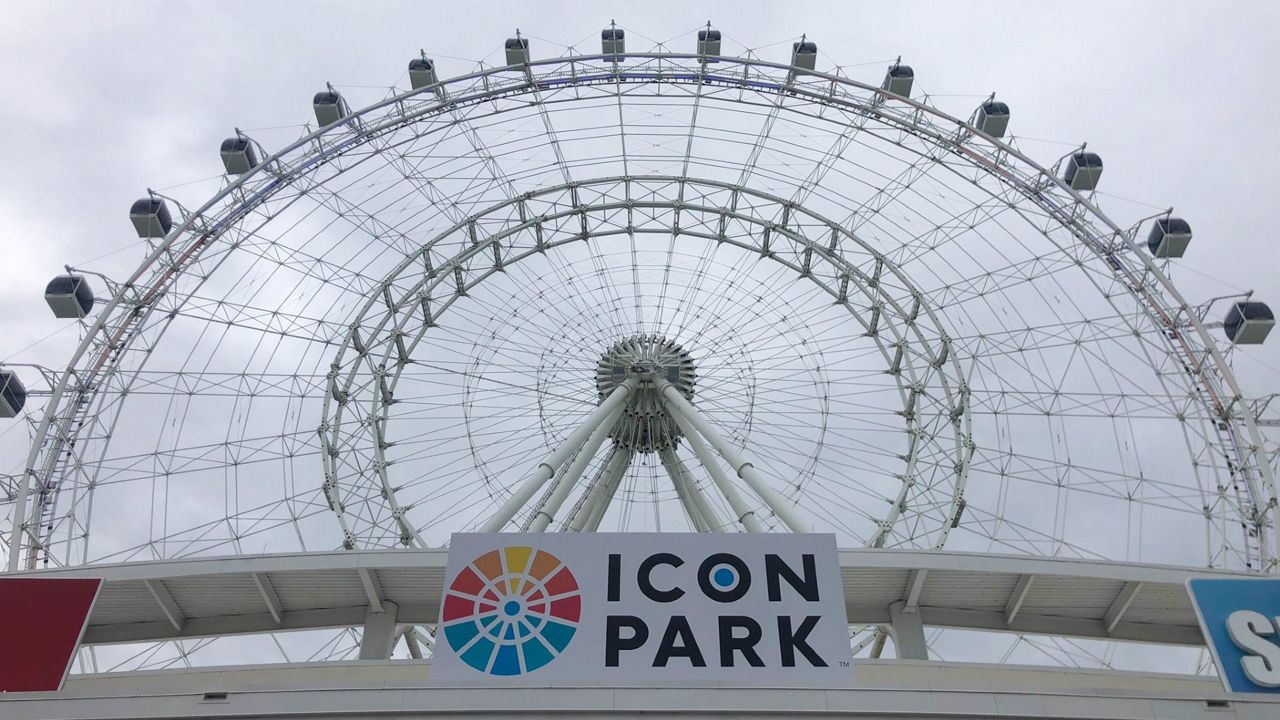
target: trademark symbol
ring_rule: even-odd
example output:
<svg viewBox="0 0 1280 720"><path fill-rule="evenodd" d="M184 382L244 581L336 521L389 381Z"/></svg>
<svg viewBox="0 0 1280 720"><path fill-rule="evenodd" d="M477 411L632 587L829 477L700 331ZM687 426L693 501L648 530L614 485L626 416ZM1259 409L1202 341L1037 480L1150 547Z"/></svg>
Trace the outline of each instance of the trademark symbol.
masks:
<svg viewBox="0 0 1280 720"><path fill-rule="evenodd" d="M839 663L840 667L844 667L846 668L850 667L850 662L841 660Z"/></svg>

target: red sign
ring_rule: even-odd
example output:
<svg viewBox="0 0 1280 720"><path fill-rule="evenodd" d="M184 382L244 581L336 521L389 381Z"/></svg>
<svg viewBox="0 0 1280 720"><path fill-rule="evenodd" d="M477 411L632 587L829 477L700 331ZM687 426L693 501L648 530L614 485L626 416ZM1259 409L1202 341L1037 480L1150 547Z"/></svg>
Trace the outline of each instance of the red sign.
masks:
<svg viewBox="0 0 1280 720"><path fill-rule="evenodd" d="M102 583L100 579L0 578L0 692L58 691L69 670L85 628L89 615Z"/></svg>

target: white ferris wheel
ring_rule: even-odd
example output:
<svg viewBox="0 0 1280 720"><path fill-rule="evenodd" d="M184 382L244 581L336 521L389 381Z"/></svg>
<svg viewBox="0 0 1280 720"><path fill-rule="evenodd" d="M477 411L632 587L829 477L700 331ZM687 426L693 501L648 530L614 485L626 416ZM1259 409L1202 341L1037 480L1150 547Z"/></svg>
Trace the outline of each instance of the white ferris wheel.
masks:
<svg viewBox="0 0 1280 720"><path fill-rule="evenodd" d="M313 550L441 547L458 531L835 532L841 547L948 549L1104 560L1141 560L1274 572L1280 555L1274 470L1253 397L1238 386L1227 360L1237 344L1261 342L1274 320L1253 298L1186 299L1166 274L1191 241L1190 224L1169 211L1150 217L1110 217L1095 198L1103 160L1084 146L1039 163L1023 153L1015 136L1017 110L996 99L946 111L919 90L907 64L830 69L807 38L779 57L740 51L710 25L677 46L641 50L617 27L604 30L600 49L543 59L521 34L505 41L505 63L445 79L425 54L411 60L403 87L360 110L332 86L314 95L315 126L287 147L267 148L240 130L220 145L226 180L212 197L186 201L149 191L129 212L148 255L127 278L75 267L48 286L54 313L81 322L84 340L61 368L3 367L5 414L27 418L33 439L6 482L9 569Z"/></svg>

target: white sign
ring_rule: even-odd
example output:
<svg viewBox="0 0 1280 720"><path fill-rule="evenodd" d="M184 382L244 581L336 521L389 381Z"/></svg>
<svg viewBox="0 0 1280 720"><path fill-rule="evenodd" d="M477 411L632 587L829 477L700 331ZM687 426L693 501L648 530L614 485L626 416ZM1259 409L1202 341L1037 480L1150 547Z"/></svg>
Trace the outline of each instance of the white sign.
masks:
<svg viewBox="0 0 1280 720"><path fill-rule="evenodd" d="M459 534L452 537L431 672L434 680L495 684L588 685L723 683L757 686L843 686L852 681L851 653L834 535L626 533L539 533L535 534Z"/></svg>

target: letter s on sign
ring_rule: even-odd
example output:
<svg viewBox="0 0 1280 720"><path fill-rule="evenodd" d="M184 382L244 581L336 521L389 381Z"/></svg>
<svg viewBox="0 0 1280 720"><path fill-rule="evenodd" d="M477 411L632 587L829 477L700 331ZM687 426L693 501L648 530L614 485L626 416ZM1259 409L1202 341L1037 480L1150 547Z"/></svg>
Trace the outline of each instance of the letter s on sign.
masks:
<svg viewBox="0 0 1280 720"><path fill-rule="evenodd" d="M1266 637L1275 634L1271 621L1260 613L1250 610L1240 610L1230 614L1226 622L1229 635L1233 642L1248 653L1241 660L1242 667L1249 680L1261 687L1280 687L1280 646L1273 643Z"/></svg>

